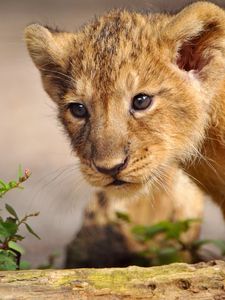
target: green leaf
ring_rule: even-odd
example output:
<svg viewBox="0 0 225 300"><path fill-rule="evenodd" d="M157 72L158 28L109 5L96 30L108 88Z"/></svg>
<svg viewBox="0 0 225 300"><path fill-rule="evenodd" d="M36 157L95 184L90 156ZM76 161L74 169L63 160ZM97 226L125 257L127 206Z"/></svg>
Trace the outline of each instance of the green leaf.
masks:
<svg viewBox="0 0 225 300"><path fill-rule="evenodd" d="M14 223L7 220L7 221L3 222L5 221L0 221L0 237L7 238L11 237L12 236L17 232L18 228L17 224Z"/></svg>
<svg viewBox="0 0 225 300"><path fill-rule="evenodd" d="M216 246L216 247L220 249L222 255L225 255L225 241L223 240L212 240L212 244Z"/></svg>
<svg viewBox="0 0 225 300"><path fill-rule="evenodd" d="M168 226L168 222L163 222L165 221L158 223L151 226L149 226L137 225L132 228L132 233L135 234L138 239L146 241L153 238L156 235L160 233L162 233L166 231Z"/></svg>
<svg viewBox="0 0 225 300"><path fill-rule="evenodd" d="M21 254L24 254L25 252L23 248L15 242L14 241L10 241L8 244L11 249L15 250Z"/></svg>
<svg viewBox="0 0 225 300"><path fill-rule="evenodd" d="M15 181L10 181L8 184L10 188L10 189L14 188L18 186L18 183Z"/></svg>
<svg viewBox="0 0 225 300"><path fill-rule="evenodd" d="M181 256L180 258L179 252L176 248L172 247L161 248L158 254L158 260L160 265L170 264L171 263L178 262L182 261Z"/></svg>
<svg viewBox="0 0 225 300"><path fill-rule="evenodd" d="M211 242L211 240L210 239L206 239L204 240L198 240L193 242L192 245L193 248L198 249L207 244L210 244Z"/></svg>
<svg viewBox="0 0 225 300"><path fill-rule="evenodd" d="M28 231L37 238L40 239L40 238L33 230L27 223L24 223Z"/></svg>
<svg viewBox="0 0 225 300"><path fill-rule="evenodd" d="M2 198L5 193L5 191L4 190L0 188L0 198Z"/></svg>
<svg viewBox="0 0 225 300"><path fill-rule="evenodd" d="M23 177L23 173L21 164L20 163L18 170L18 179L19 179Z"/></svg>
<svg viewBox="0 0 225 300"><path fill-rule="evenodd" d="M115 212L117 218L126 222L129 223L131 222L129 215L126 213L118 211Z"/></svg>
<svg viewBox="0 0 225 300"><path fill-rule="evenodd" d="M5 206L6 210L18 220L18 217L15 211L12 206L8 205L10 204L5 204Z"/></svg>
<svg viewBox="0 0 225 300"><path fill-rule="evenodd" d="M10 190L10 185L7 183L5 186L5 190L8 191Z"/></svg>
<svg viewBox="0 0 225 300"><path fill-rule="evenodd" d="M20 270L27 270L31 268L31 266L29 262L25 261L21 261L20 264Z"/></svg>
<svg viewBox="0 0 225 300"><path fill-rule="evenodd" d="M4 227L2 222L0 222L0 238L7 238L11 235L10 234L6 228Z"/></svg>
<svg viewBox="0 0 225 300"><path fill-rule="evenodd" d="M20 235L16 235L16 234L10 239L15 242L20 241L21 241L26 237L24 237Z"/></svg>
<svg viewBox="0 0 225 300"><path fill-rule="evenodd" d="M132 232L136 237L139 240L145 242L152 239L154 237L159 234L163 234L165 235L165 239L173 239L177 240L180 239L181 234L187 231L190 227L191 223L198 221L200 221L196 219L189 219L187 220L174 222L168 221L163 221L158 223L151 226L147 226L139 225L135 226L132 228Z"/></svg>
<svg viewBox="0 0 225 300"><path fill-rule="evenodd" d="M10 270L16 270L17 268L16 262L15 260L15 256L14 256L7 251L1 251L0 254L0 269L1 271Z"/></svg>
<svg viewBox="0 0 225 300"><path fill-rule="evenodd" d="M220 249L222 255L225 255L225 241L223 240L219 240L205 239L207 240L203 240L195 241L193 244L196 249L198 249L203 246L209 244L211 244L215 246Z"/></svg>
<svg viewBox="0 0 225 300"><path fill-rule="evenodd" d="M6 183L4 181L0 180L0 186L1 184L4 189L6 188Z"/></svg>
<svg viewBox="0 0 225 300"><path fill-rule="evenodd" d="M189 226L187 222L183 221L179 221L172 223L168 224L168 226L166 232L166 238L169 239L179 239L181 234L189 229Z"/></svg>
<svg viewBox="0 0 225 300"><path fill-rule="evenodd" d="M191 224L195 222L199 222L202 220L198 219L186 219L188 220L184 220L173 222L172 221L169 227L168 225L168 231L167 229L166 237L169 239L179 239L182 233L187 232L190 228Z"/></svg>
<svg viewBox="0 0 225 300"><path fill-rule="evenodd" d="M8 218L7 216L6 222L9 223L16 223L17 220L14 218L10 216Z"/></svg>
<svg viewBox="0 0 225 300"><path fill-rule="evenodd" d="M147 240L146 235L146 226L141 225L138 225L134 226L131 230L132 234L134 235L137 240L141 241L145 241Z"/></svg>

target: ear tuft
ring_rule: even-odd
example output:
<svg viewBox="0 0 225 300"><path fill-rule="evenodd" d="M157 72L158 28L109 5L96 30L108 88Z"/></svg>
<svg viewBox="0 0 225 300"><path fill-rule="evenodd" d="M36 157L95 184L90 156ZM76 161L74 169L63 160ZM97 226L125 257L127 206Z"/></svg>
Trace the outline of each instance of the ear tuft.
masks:
<svg viewBox="0 0 225 300"><path fill-rule="evenodd" d="M60 49L57 44L54 38L53 33L49 31L50 30L38 24L33 24L28 26L25 30L25 39L27 46L29 52L32 59L37 67L40 68L52 63L55 62L59 63L60 62L62 58L61 56Z"/></svg>
<svg viewBox="0 0 225 300"><path fill-rule="evenodd" d="M61 98L66 92L71 85L70 72L71 61L70 60L71 53L73 53L75 45L75 35L71 33L63 32L48 27L44 27L38 24L32 24L25 29L25 39L27 46L28 50L33 61L39 70L40 71L43 84L46 91L54 101L58 102Z"/></svg>

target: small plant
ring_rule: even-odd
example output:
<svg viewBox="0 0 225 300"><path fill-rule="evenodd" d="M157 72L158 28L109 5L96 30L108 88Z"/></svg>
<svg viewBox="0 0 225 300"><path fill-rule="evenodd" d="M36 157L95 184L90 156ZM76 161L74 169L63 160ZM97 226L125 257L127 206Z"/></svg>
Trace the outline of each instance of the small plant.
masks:
<svg viewBox="0 0 225 300"><path fill-rule="evenodd" d="M13 207L8 204L5 204L5 209L9 215L5 220L0 214L0 270L16 270L23 268L27 268L28 264L27 262L21 262L21 256L24 252L23 248L17 243L23 240L25 237L18 234L20 226L24 225L28 231L30 233L40 240L40 238L33 230L27 222L29 218L34 217L39 215L39 212L26 215L24 217L20 218ZM0 199L9 191L16 188L23 189L22 185L31 175L29 170L27 168L23 173L20 165L18 173L18 179L11 181L7 183L0 179ZM0 213L1 213L2 209L1 208Z"/></svg>
<svg viewBox="0 0 225 300"><path fill-rule="evenodd" d="M210 239L202 240L197 240L187 243L183 242L182 235L190 229L191 225L195 222L200 222L200 219L191 219L175 221L162 221L156 224L150 226L138 225L133 225L128 214L121 212L116 212L116 216L118 220L131 224L131 232L133 236L142 246L143 250L137 253L137 264L147 266L163 265L176 262L196 263L203 260L200 251L205 245L212 244L221 251L221 255L225 255L225 240L214 240Z"/></svg>

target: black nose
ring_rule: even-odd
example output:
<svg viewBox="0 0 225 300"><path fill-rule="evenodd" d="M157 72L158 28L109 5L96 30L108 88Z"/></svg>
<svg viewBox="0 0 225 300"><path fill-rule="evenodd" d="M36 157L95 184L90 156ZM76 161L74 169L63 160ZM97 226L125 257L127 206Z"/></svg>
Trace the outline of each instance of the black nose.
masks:
<svg viewBox="0 0 225 300"><path fill-rule="evenodd" d="M96 169L100 172L104 174L112 176L116 176L119 172L126 168L126 167L128 163L128 158L126 158L122 163L118 164L112 168L109 169L109 168L100 167L95 164Z"/></svg>

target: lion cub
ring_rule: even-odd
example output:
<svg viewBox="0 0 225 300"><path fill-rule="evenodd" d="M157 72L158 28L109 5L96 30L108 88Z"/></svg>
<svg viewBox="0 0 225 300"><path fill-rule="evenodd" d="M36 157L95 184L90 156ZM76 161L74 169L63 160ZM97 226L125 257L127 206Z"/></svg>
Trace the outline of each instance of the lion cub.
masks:
<svg viewBox="0 0 225 300"><path fill-rule="evenodd" d="M81 170L89 183L118 195L129 196L145 194L158 189L172 190L178 169L183 168L196 179L202 189L211 195L225 212L225 116L225 12L215 5L207 2L196 2L175 15L161 14L143 14L125 11L113 11L95 20L76 33L61 32L35 24L27 27L25 33L28 50L35 64L40 71L45 90L57 104L59 109L59 117L71 139L72 148L80 159ZM183 200L189 190L180 193Z"/></svg>

